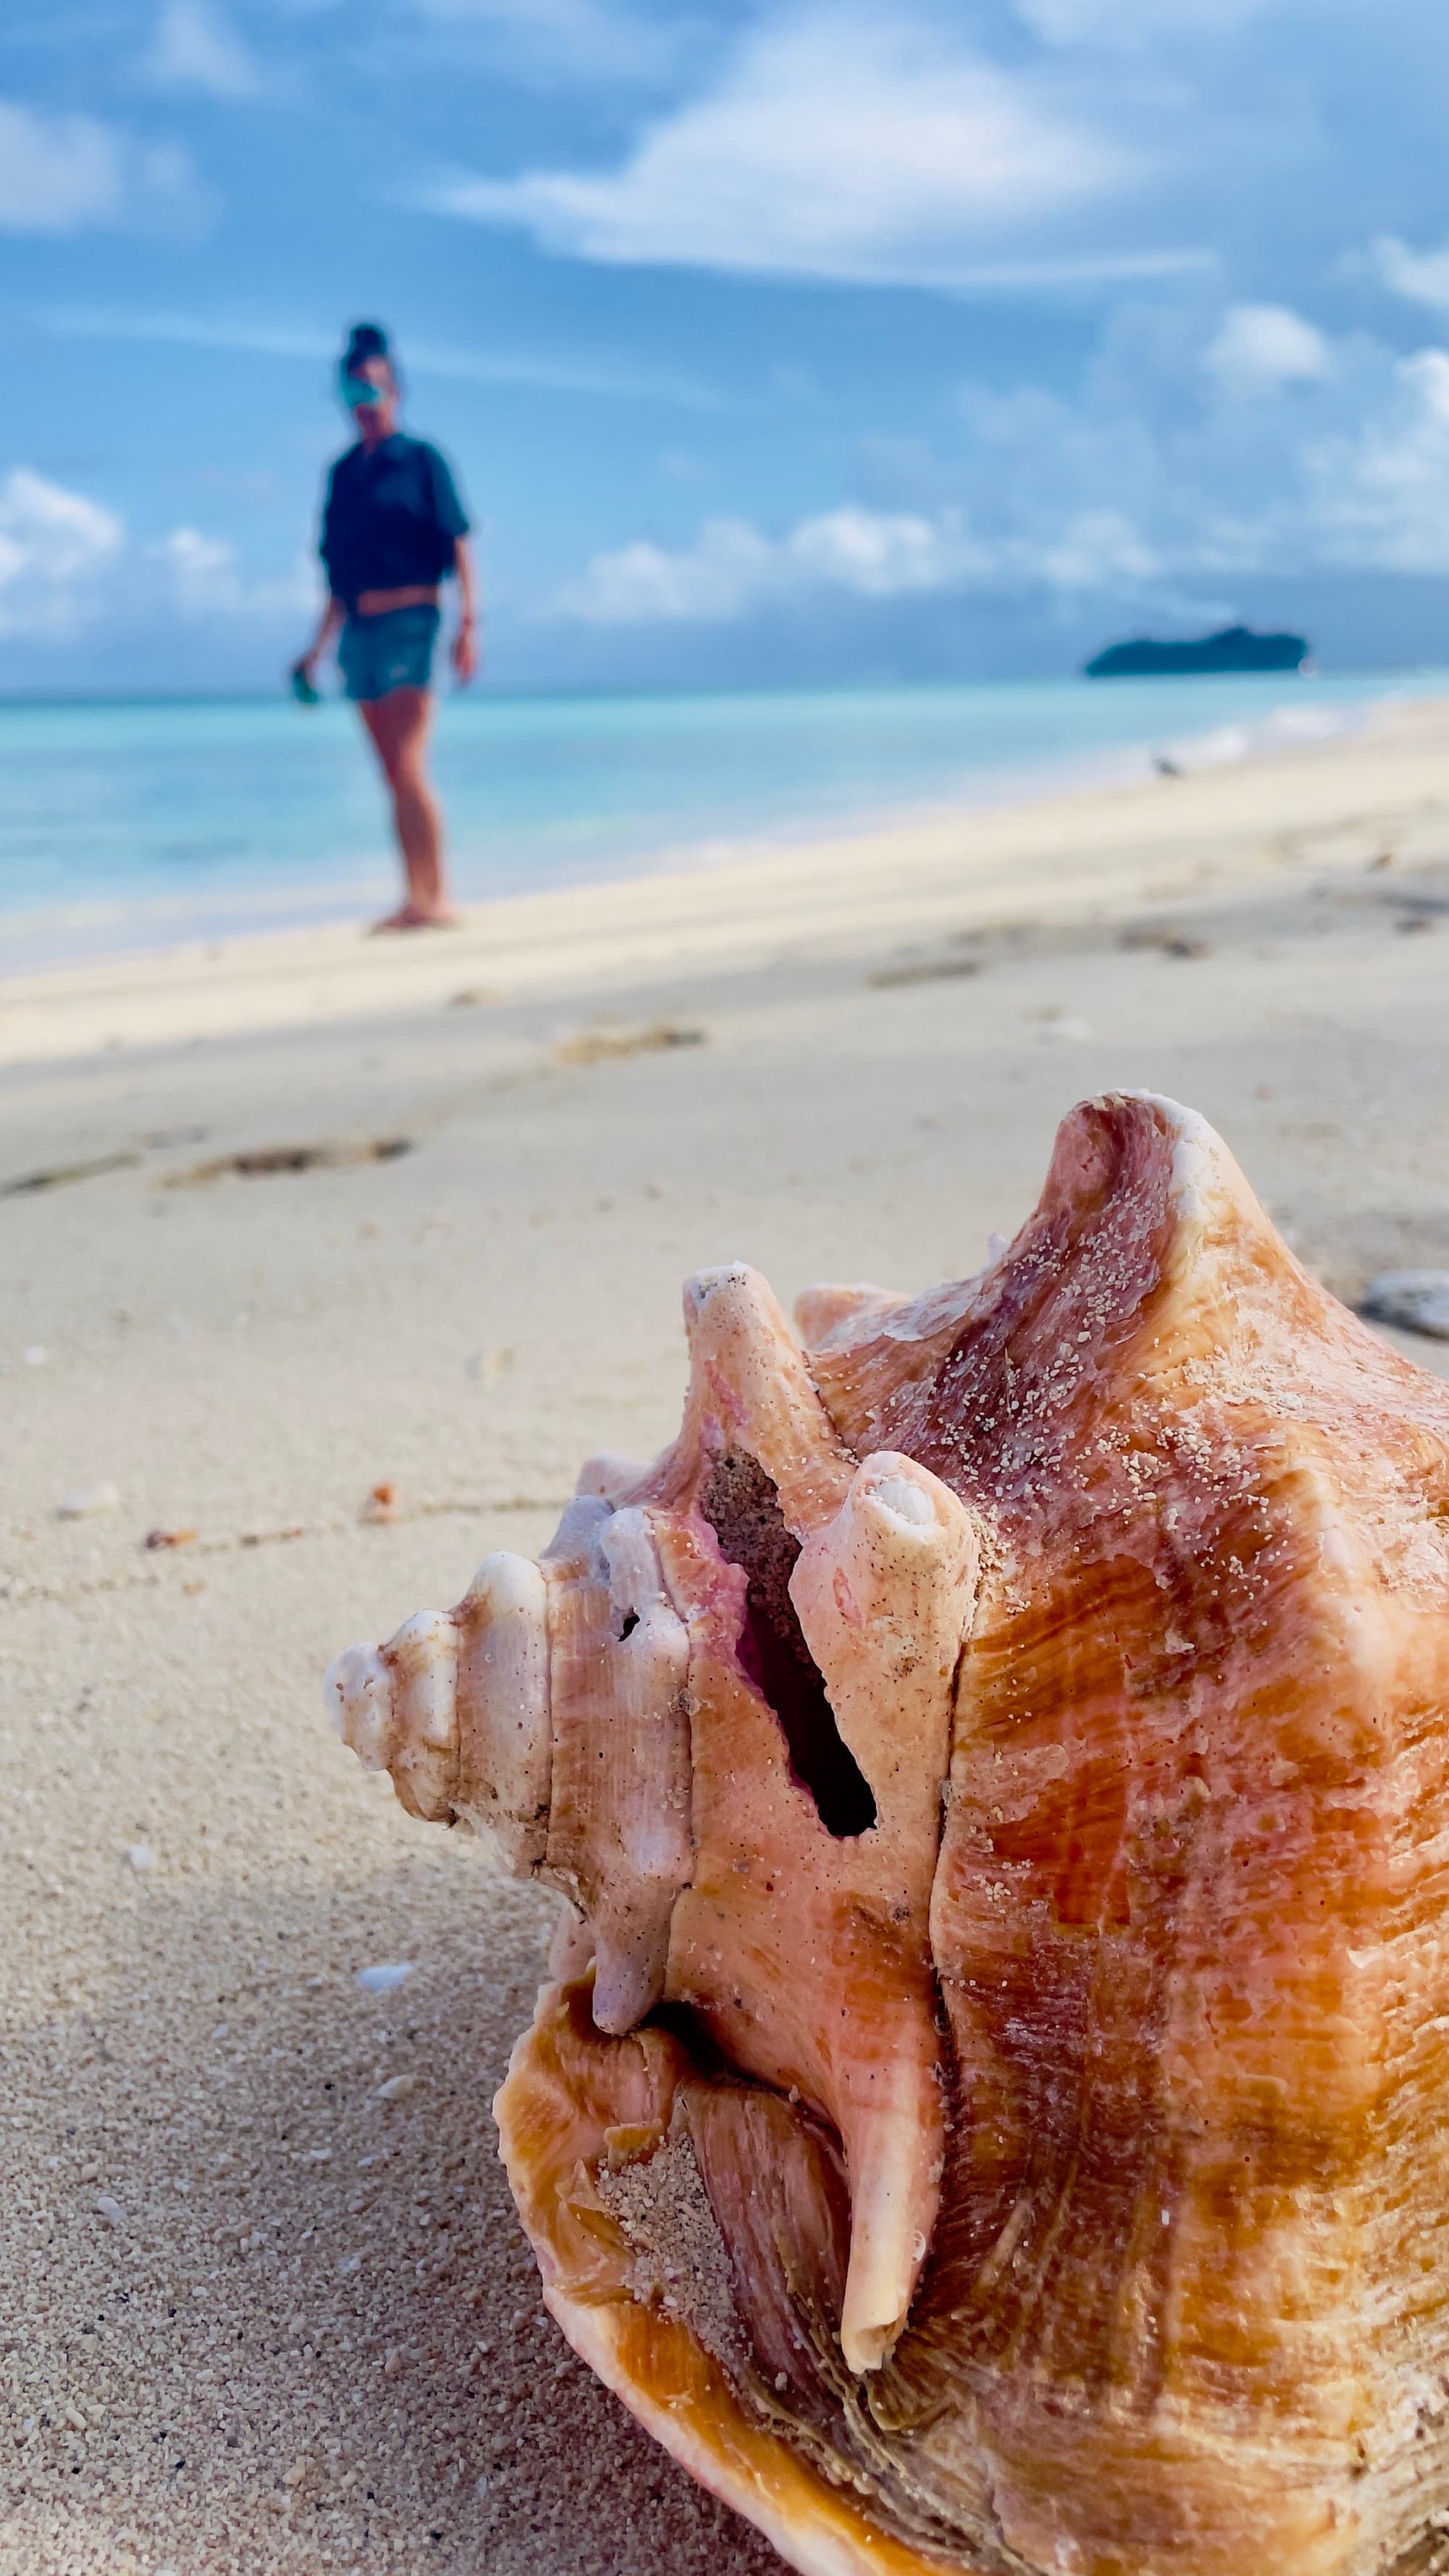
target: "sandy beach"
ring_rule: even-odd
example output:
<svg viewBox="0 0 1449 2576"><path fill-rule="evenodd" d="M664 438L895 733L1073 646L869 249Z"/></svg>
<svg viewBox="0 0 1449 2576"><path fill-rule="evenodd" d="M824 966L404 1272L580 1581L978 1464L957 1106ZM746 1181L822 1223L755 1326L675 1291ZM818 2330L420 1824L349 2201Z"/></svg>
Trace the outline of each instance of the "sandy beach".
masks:
<svg viewBox="0 0 1449 2576"><path fill-rule="evenodd" d="M767 2576L774 2554L677 2472L572 2358L545 2312L496 2161L488 2105L540 1978L553 1900L496 1880L475 1846L412 1822L326 1731L318 1678L337 1648L458 1596L487 1549L540 1546L590 1449L649 1453L673 1433L684 1379L678 1287L697 1266L744 1256L788 1298L818 1277L918 1286L973 1270L1035 1203L1058 1118L1082 1095L1127 1085L1172 1093L1215 1122L1299 1254L1350 1301L1378 1268L1449 1263L1449 702L1404 707L1374 732L1214 770L477 910L460 933L396 945L329 928L0 980L0 1395L6 1476L0 1504L0 2058L4 2138L0 2576L259 2576L327 2568L504 2576ZM1449 1374L1449 1344L1402 1339L1412 1357ZM407 1978L371 1992L357 1971L389 1963Z"/></svg>

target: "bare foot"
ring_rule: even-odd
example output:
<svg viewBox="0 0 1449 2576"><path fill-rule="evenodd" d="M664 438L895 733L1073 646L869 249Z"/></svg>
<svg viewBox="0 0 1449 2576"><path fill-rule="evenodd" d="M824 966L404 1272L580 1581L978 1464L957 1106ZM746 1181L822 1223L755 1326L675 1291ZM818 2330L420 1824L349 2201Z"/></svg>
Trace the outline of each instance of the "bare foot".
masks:
<svg viewBox="0 0 1449 2576"><path fill-rule="evenodd" d="M448 907L427 908L408 902L397 911L372 925L372 934L428 929L449 929L461 926L459 916Z"/></svg>

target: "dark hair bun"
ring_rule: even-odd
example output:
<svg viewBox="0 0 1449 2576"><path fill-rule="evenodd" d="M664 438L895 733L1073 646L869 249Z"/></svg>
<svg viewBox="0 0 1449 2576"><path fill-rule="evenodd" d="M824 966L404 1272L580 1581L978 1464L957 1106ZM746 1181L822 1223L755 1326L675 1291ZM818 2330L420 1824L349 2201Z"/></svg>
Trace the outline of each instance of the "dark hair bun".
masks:
<svg viewBox="0 0 1449 2576"><path fill-rule="evenodd" d="M391 363L392 353L387 332L380 326L369 321L352 325L343 361L344 367L349 370L372 358L381 358Z"/></svg>

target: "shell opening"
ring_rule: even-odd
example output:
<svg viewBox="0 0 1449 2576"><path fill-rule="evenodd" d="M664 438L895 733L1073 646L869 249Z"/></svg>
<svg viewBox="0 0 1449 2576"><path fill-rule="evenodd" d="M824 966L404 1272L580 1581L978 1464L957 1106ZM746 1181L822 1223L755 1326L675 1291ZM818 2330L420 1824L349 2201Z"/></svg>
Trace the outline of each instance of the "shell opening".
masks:
<svg viewBox="0 0 1449 2576"><path fill-rule="evenodd" d="M746 1453L733 1451L714 1465L702 1495L702 1508L724 1556L747 1575L747 1602L737 1647L738 1660L747 1679L774 1711L786 1740L792 1772L810 1796L827 1831L838 1840L858 1836L876 1826L877 1806L870 1784L842 1735L821 1673L807 1645L788 1585L801 1550L779 1507L777 1488L757 1460Z"/></svg>

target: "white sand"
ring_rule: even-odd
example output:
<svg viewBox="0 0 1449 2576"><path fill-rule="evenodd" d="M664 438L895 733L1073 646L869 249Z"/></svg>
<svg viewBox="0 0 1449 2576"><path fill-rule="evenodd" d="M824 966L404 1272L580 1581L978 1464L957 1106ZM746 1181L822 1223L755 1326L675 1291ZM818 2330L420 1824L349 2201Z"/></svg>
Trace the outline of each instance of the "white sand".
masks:
<svg viewBox="0 0 1449 2576"><path fill-rule="evenodd" d="M537 1983L548 1901L494 1882L475 1849L410 1822L324 1731L317 1676L335 1647L458 1594L488 1546L537 1546L590 1447L653 1448L673 1430L683 1378L677 1287L691 1267L742 1253L789 1295L815 1275L920 1283L970 1268L1034 1200L1057 1117L1081 1094L1126 1082L1174 1092L1214 1119L1303 1253L1347 1294L1378 1266L1449 1261L1449 707L1414 708L1383 734L1212 774L635 885L490 907L459 936L396 947L330 931L55 974L0 986L0 1179L125 1157L92 1177L4 1199L0 1505L0 1937L4 1962L0 2571L489 2571L489 2576L766 2575L771 2554L683 2480L569 2358L543 2312L494 2159L487 2103ZM401 1159L164 1187L196 1166L260 1146L410 1138ZM706 1042L612 1058L569 1038L663 1025ZM58 1520L62 1496L110 1480L121 1500L99 1518ZM367 1526L358 1505L378 1480L396 1481L401 1517ZM412 1960L391 1996L360 1991L357 1967ZM979 971L879 984L872 977L967 960ZM146 1551L149 1528L198 1532L184 1548Z"/></svg>

